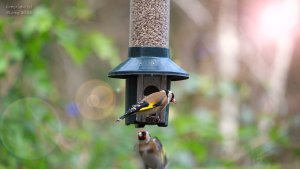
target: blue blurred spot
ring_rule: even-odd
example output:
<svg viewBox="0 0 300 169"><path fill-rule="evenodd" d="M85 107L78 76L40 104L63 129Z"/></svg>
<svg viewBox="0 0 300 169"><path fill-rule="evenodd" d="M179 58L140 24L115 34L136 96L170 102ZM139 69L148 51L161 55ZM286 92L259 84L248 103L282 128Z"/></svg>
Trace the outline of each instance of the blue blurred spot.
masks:
<svg viewBox="0 0 300 169"><path fill-rule="evenodd" d="M77 105L76 104L76 103L71 102L69 103L65 106L65 110L70 117L75 117L79 116L80 113Z"/></svg>

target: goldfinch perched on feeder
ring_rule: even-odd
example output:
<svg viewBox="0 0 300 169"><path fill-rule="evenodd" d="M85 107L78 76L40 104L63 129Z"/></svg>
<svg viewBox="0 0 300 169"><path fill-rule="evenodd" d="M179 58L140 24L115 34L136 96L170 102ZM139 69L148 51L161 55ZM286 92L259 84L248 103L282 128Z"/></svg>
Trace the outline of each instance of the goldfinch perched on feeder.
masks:
<svg viewBox="0 0 300 169"><path fill-rule="evenodd" d="M167 164L167 158L162 145L158 138L155 137L151 138L148 131L140 131L138 134L138 138L139 142L135 145L135 149L143 162L145 169L165 169L165 168Z"/></svg>
<svg viewBox="0 0 300 169"><path fill-rule="evenodd" d="M161 113L166 107L170 102L176 103L175 97L173 92L166 90L161 90L161 91L153 93L147 96L136 104L131 107L123 116L119 117L116 121L120 121L129 116L132 115L136 114L137 115L151 115L157 112Z"/></svg>

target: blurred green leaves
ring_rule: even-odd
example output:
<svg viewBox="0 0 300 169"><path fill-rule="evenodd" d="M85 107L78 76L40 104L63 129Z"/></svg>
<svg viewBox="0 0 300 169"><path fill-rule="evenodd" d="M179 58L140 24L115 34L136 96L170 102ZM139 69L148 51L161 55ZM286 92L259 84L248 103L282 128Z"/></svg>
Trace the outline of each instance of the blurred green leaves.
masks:
<svg viewBox="0 0 300 169"><path fill-rule="evenodd" d="M78 64L82 64L85 60L90 54L91 52L89 44L87 39L83 37L79 33L77 30L69 29L65 27L59 27L59 28L55 30L58 40L58 44L62 46L68 55Z"/></svg>
<svg viewBox="0 0 300 169"><path fill-rule="evenodd" d="M19 62L22 61L22 60L24 56L24 50L21 48L16 40L9 40L5 41L0 41L0 55L3 57L0 57L0 75L1 75L5 74L6 70L7 70L11 63ZM0 37L4 39L4 38L3 34L2 37L0 34Z"/></svg>
<svg viewBox="0 0 300 169"><path fill-rule="evenodd" d="M92 48L99 58L105 60L109 61L109 62L111 66L115 66L120 63L120 60L118 56L118 52L116 51L113 43L111 39L109 39L100 33L94 32L90 34L89 33L89 38L92 44L91 43Z"/></svg>
<svg viewBox="0 0 300 169"><path fill-rule="evenodd" d="M71 18L82 20L86 20L90 18L92 14L92 13L91 9L90 9L85 1L81 0L74 0L75 2L72 6L71 5L67 11L68 16L73 17Z"/></svg>
<svg viewBox="0 0 300 169"><path fill-rule="evenodd" d="M0 78L9 88L4 100L2 95L1 98L0 110L7 110L0 114L2 118L0 128L1 132L0 161L0 168L80 168L81 165L82 151L89 152L86 166L89 168L112 168L118 166L124 166L128 168L134 168L134 162L128 163L128 161L133 161L134 156L128 156L128 152L132 152L132 146L126 143L133 142L132 137L123 138L123 127L118 130L114 128L100 128L98 133L92 133L100 125L87 122L83 122L81 127L71 127L68 125L64 125L61 132L57 129L60 125L57 121L56 116L50 116L53 109L43 106L42 102L32 100L28 102L21 100L17 100L28 96L34 96L40 98L44 98L53 102L60 102L59 95L49 71L49 60L54 53L51 49L61 48L78 65L82 65L90 57L95 56L102 60L108 62L109 66L114 66L120 62L118 54L113 42L110 38L97 31L93 31L80 27L74 23L70 17L77 19L88 19L91 14L84 1L76 1L76 5L67 11L69 19L56 15L50 7L44 5L36 6L33 10L33 14L25 16L22 18L0 18ZM12 76L18 77L9 83L3 80ZM114 145L111 144L111 137L116 140ZM61 133L63 140L52 140L60 137ZM13 67L19 68L12 72ZM53 145L56 147L52 153ZM92 127L92 131L87 129ZM100 161L98 157L103 157Z"/></svg>
<svg viewBox="0 0 300 169"><path fill-rule="evenodd" d="M4 73L8 66L8 60L3 58L1 59L0 60L0 74L3 74Z"/></svg>
<svg viewBox="0 0 300 169"><path fill-rule="evenodd" d="M54 17L50 10L46 7L44 6L40 6L36 8L35 8L32 15L26 18L25 21L24 25L22 29L22 35L26 38L28 38L32 36L32 34L38 33L36 34L41 34L49 32L54 25Z"/></svg>
<svg viewBox="0 0 300 169"><path fill-rule="evenodd" d="M48 154L55 148L56 144L56 139L60 133L60 121L54 109L48 104L39 99L33 98L25 98L17 101L13 103L8 107L7 107L2 115L0 126L0 136L2 143L5 147L12 155L22 159L28 160L37 159L41 158Z"/></svg>
<svg viewBox="0 0 300 169"><path fill-rule="evenodd" d="M75 29L68 29L61 25L55 31L58 38L58 42L65 50L69 56L71 56L75 63L80 64L84 63L84 62L88 56L92 55L92 53L95 53L98 58L108 61L109 63L112 67L118 64L120 61L117 50L116 50L112 41L107 37L98 32L93 32L83 33Z"/></svg>
<svg viewBox="0 0 300 169"><path fill-rule="evenodd" d="M28 15L21 20L9 18L0 18L0 29L5 31L0 32L0 37L5 40L0 41L0 76L6 76L7 71L10 72L10 68L16 64L19 64L23 72L15 84L27 84L28 87L23 95L49 96L53 98L57 96L53 83L49 74L48 59L54 54L51 49L57 46L63 49L67 55L71 57L74 62L79 65L83 64L90 56L97 56L99 59L107 61L112 67L119 63L118 53L114 45L112 40L99 32L87 30L75 26L65 18L56 16L48 6L41 5L34 8L32 15ZM85 9L83 1L78 1L77 5L81 8ZM39 84L38 86L34 86L33 84Z"/></svg>

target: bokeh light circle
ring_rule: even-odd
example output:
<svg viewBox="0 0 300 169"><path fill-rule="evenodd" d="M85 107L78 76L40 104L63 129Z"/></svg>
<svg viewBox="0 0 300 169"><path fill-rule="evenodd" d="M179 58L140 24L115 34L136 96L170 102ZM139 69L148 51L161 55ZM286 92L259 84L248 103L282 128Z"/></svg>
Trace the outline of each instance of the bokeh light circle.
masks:
<svg viewBox="0 0 300 169"><path fill-rule="evenodd" d="M276 38L279 40L283 38L285 36L290 35L297 26L299 18L298 16L299 14L299 6L298 8L299 3L296 1L287 0L289 1L282 1L274 2L265 7L263 11L261 12L260 21L259 26L260 24L260 30L262 34L269 38Z"/></svg>
<svg viewBox="0 0 300 169"><path fill-rule="evenodd" d="M85 83L81 86L77 92L76 97L75 96L76 103L81 114L86 118L92 120L97 120L105 118L111 114L111 113L115 108L115 95L111 87L106 83L102 81L98 80L92 80Z"/></svg>
<svg viewBox="0 0 300 169"><path fill-rule="evenodd" d="M34 160L39 159L44 157L53 151L57 145L58 142L61 137L61 122L54 108L44 101L40 99L36 98L24 98L14 102L8 106L2 114L0 124L0 138L3 145L10 153L12 155L18 158L29 160Z"/></svg>

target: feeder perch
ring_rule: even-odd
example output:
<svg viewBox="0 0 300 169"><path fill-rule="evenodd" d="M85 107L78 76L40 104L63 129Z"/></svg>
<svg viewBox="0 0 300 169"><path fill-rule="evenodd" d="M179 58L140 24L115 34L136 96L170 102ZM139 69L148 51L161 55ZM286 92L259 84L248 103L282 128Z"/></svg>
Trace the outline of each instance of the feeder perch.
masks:
<svg viewBox="0 0 300 169"><path fill-rule="evenodd" d="M126 110L130 109L132 105L136 104L140 100L152 93L162 90L170 90L171 86L171 81L175 81L188 79L189 77L188 73L181 68L170 59L169 46L169 20L170 0L164 0L146 1L138 0L131 0L130 31L128 54L128 59L109 72L108 77L115 78L126 79ZM135 124L137 128L147 125L157 125L163 127L168 126L168 115L169 109L168 106L160 116L160 122L149 122L144 115L133 115L126 118L125 123L126 125Z"/></svg>

